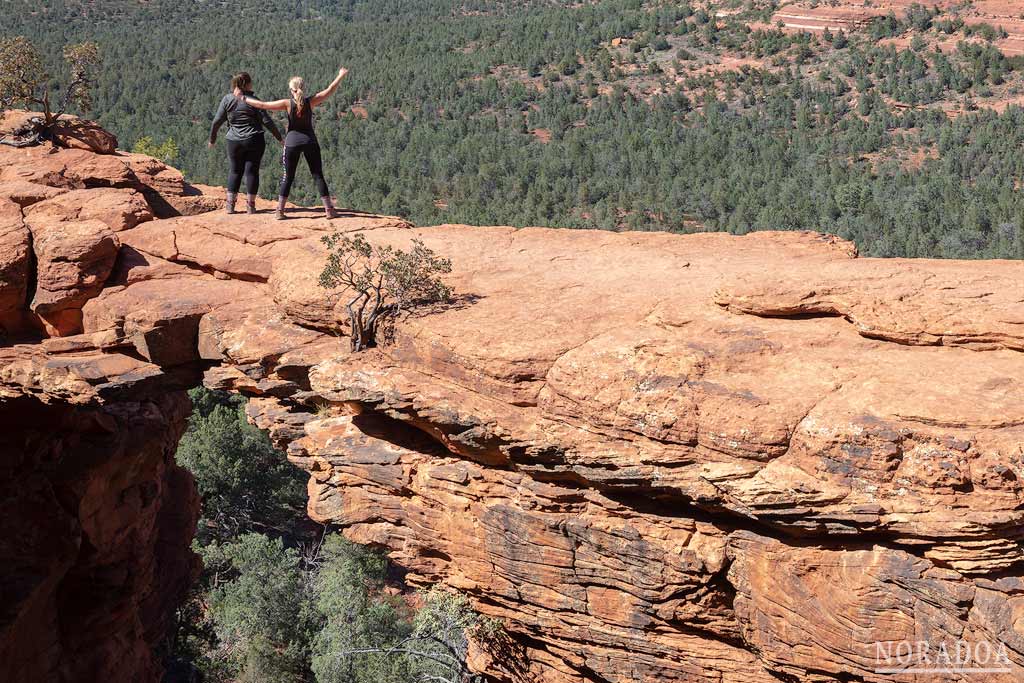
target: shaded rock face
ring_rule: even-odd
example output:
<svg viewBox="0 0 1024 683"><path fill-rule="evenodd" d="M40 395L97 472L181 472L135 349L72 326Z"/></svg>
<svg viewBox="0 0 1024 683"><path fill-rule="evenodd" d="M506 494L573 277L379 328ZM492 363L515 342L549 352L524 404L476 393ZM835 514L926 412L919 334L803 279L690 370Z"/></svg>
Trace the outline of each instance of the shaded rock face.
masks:
<svg viewBox="0 0 1024 683"><path fill-rule="evenodd" d="M172 398L200 374L207 386L248 394L250 417L309 474L309 515L340 526L349 538L385 548L413 584L443 583L467 594L482 613L502 619L508 638L474 645L472 664L499 681L693 681L749 683L787 681L921 681L921 674L880 671L931 666L918 642L936 651L963 643L992 650L986 681L1019 681L1024 675L1022 514L1024 507L1024 263L860 259L847 241L806 233L672 235L450 226L417 229L396 218L350 213L331 223L299 210L292 220L204 213L160 219L162 205L181 200L175 173L144 158L86 157L71 149L30 170L0 157L0 198L8 202L8 240L34 254L36 233L68 236L50 254L72 253L81 234L58 226L87 224L116 241L116 255L107 275L83 262L51 283L46 269L65 260L31 258L0 265L13 319L41 317L35 297L64 291L60 320L35 327L53 336L0 348L0 410L123 415ZM454 303L399 320L393 345L350 355L340 305L315 284L325 255L318 238L332 230L363 233L372 242L406 245L414 236L453 262ZM27 537L10 550L46 567L25 575L50 577L67 564L72 542L29 554ZM70 623L50 582L24 588L24 603L54 605L60 622ZM105 197L111 212L88 215L73 190ZM138 653L153 627L108 642ZM65 659L18 642L18 651L63 668ZM927 680L980 681L971 672L926 673ZM140 532L139 552L169 547ZM911 659L879 659L905 646L915 647ZM168 426L139 443L165 443ZM28 520L19 528L45 528L49 518ZM153 504L167 509L168 483Z"/></svg>
<svg viewBox="0 0 1024 683"><path fill-rule="evenodd" d="M190 474L174 464L173 455L190 407L187 396L180 392L149 400L121 402L107 406L72 406L60 403L45 404L31 397L5 399L0 407L5 427L0 433L0 555L4 560L0 568L0 679L7 681L158 681L162 668L157 651L166 637L176 607L199 567L189 548L198 513L198 501Z"/></svg>

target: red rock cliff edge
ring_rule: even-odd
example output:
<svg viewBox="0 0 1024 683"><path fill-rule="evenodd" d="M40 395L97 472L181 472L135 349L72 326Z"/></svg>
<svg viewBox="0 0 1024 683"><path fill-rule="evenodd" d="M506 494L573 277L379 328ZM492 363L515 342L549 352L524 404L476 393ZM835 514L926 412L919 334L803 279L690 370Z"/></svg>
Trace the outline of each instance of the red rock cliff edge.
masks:
<svg viewBox="0 0 1024 683"><path fill-rule="evenodd" d="M414 583L442 582L469 595L481 612L503 619L509 637L497 646L474 648L472 662L496 681L920 681L912 673L877 673L879 644L983 642L1004 652L1008 671L986 675L985 681L1019 681L1024 676L1024 263L859 259L849 242L812 233L680 235L444 226L416 228L396 218L349 213L332 222L296 211L295 219L200 212L217 204L210 191L186 186L179 173L149 158L86 151L0 150L0 315L10 340L0 351L0 410L18 443L70 445L35 449L55 477L83 456L77 441L38 432L19 410L71 419L68 436L130 441L133 420L164 419L146 485L130 503L110 503L126 535L147 501L165 510L174 491L167 454L181 421L166 396L204 374L203 382L252 396L249 416L309 473L309 515L341 526L349 538L385 547ZM393 344L351 356L337 305L315 284L325 254L318 238L328 231L360 232L373 242L407 244L414 236L453 261L454 304L400 320ZM57 616L66 652L82 652L68 640L80 613L61 602L68 571L91 558L84 544L34 550L46 526L59 523L39 510L70 508L39 479L38 505L30 505L28 488L19 486L38 467L17 457L18 446L5 449L7 485L26 489L6 554L23 559L8 574L50 577L25 585L4 615L0 644L44 661L50 655L24 645L24 631L53 633L52 624L27 615ZM118 548L127 563L152 564L153 524ZM99 463L83 477L108 492L134 490ZM60 538L104 536L81 521L90 517L79 508ZM145 624L106 647L140 648L147 643ZM111 608L97 626L123 633L121 615ZM158 578L128 587L133 606ZM941 674L928 680L972 680L969 673ZM93 501L93 488L81 486L79 500Z"/></svg>

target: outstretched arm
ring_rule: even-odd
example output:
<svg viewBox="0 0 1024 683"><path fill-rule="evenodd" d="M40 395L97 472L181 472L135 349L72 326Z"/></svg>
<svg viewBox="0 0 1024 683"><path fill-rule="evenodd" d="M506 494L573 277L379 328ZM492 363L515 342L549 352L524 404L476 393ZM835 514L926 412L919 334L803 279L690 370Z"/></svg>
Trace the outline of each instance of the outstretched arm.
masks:
<svg viewBox="0 0 1024 683"><path fill-rule="evenodd" d="M287 110L289 100L284 99L266 102L247 96L243 96L243 101L254 108L266 110Z"/></svg>
<svg viewBox="0 0 1024 683"><path fill-rule="evenodd" d="M336 77L327 88L316 94L311 100L311 105L316 106L320 104L332 95L337 89L342 79L347 75L348 71L347 69L343 67L339 71Z"/></svg>

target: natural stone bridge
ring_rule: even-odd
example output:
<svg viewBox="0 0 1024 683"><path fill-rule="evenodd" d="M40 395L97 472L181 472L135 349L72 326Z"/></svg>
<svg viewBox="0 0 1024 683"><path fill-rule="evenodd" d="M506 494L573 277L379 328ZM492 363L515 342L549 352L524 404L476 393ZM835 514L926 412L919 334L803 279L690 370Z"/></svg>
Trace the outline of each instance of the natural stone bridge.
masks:
<svg viewBox="0 0 1024 683"><path fill-rule="evenodd" d="M199 383L250 395L249 414L310 477L309 515L338 525L355 541L385 546L413 583L443 582L469 595L481 612L503 619L514 643L501 653L474 652L473 663L502 681L688 681L716 683L920 680L912 674L876 674L876 643L982 641L1006 647L1010 673L987 675L985 681L1018 681L1024 674L1024 556L1021 546L1024 493L1024 263L861 259L843 240L805 233L679 235L457 226L414 228L400 219L352 213L330 223L309 212L287 221L217 212L217 189L189 187L177 171L145 156L0 149L0 316L8 341L0 351L0 553L0 679L7 681L157 681L160 668L152 654L196 565L188 549L198 507L193 485L172 458L189 409L184 389ZM393 344L352 356L340 335L342 315L315 283L325 254L319 239L327 230L362 231L371 241L401 244L416 236L452 261L457 304L400 320ZM928 680L970 680L954 673Z"/></svg>

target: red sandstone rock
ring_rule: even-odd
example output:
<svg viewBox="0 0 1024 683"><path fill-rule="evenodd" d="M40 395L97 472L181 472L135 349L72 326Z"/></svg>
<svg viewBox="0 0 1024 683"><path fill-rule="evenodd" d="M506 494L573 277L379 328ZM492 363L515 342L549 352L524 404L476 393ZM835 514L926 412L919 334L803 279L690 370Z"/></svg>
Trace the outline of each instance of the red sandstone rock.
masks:
<svg viewBox="0 0 1024 683"><path fill-rule="evenodd" d="M119 241L107 225L96 219L77 222L29 224L36 263L36 291L31 304L32 310L53 326L57 335L78 332L77 326L67 327L53 316L63 311L80 309L84 302L99 293L112 270L118 253Z"/></svg>
<svg viewBox="0 0 1024 683"><path fill-rule="evenodd" d="M2 200L0 204L0 327L7 331L17 327L26 303L28 280L30 273L30 234L23 221L20 207L12 201Z"/></svg>
<svg viewBox="0 0 1024 683"><path fill-rule="evenodd" d="M187 184L185 196L174 203L182 215L194 215L224 209L226 201L226 188L199 184ZM257 196L256 207L259 212L268 212L276 210L277 200L267 200ZM236 210L242 212L246 210L246 195L240 195L237 201ZM291 208L299 208L289 202L287 206Z"/></svg>
<svg viewBox="0 0 1024 683"><path fill-rule="evenodd" d="M284 438L295 461L312 472L310 515L342 524L353 539L387 546L417 581L443 580L482 599L490 613L509 619L530 636L533 672L545 680L586 678L676 680L756 680L768 670L812 681L818 660L834 662L823 670L873 679L873 638L890 626L896 640L913 632L917 620L961 620L932 636L993 633L967 629L964 611L951 605L901 623L905 603L897 587L842 604L830 598L838 579L801 586L777 570L749 579L738 556L754 549L738 542L744 528L774 530L771 540L789 553L810 535L835 546L834 555L808 548L793 563L808 574L846 557L856 575L861 533L885 539L894 556L920 564L920 590L973 591L978 577L1009 571L1021 559L1015 538L1024 418L1017 385L1022 369L1013 323L1022 311L1013 294L1019 263L971 264L860 260L841 244L795 234L661 236L442 227L418 231L429 245L454 259L456 291L478 297L470 304L404 322L393 348L320 362L311 368L311 393L361 416L307 421L306 439ZM610 520L616 532L644 539L642 552L602 543L604 556L583 566L608 567L637 555L665 581L665 559L672 538L659 528L670 510L710 523L700 534L715 541L712 560L686 580L707 586L700 591L629 575L620 585L606 585L578 565L586 545L571 544L577 563L552 576L567 526L584 510ZM849 321L824 309L780 311L796 318L773 317L770 293L759 316L737 292L757 291L766 273L779 271L816 291L820 280L843 285ZM796 596L793 609L832 615L788 636L797 616L730 607L746 591L770 603L779 592ZM864 634L847 631L862 612L877 613L878 630ZM314 321L332 311L298 305L301 319ZM649 585L680 600L638 595L636 587ZM722 559L722 539L737 539L731 559ZM732 644L761 654L746 664ZM615 512L594 512L600 499L618 506ZM397 233L374 231L370 239L402 239ZM316 304L313 287L292 287Z"/></svg>
<svg viewBox="0 0 1024 683"><path fill-rule="evenodd" d="M154 212L159 218L168 218L183 215L196 215L224 208L225 189L187 183L180 171L155 158L140 154L121 152L117 155L135 175ZM277 205L262 198L257 205L262 209L267 211Z"/></svg>
<svg viewBox="0 0 1024 683"><path fill-rule="evenodd" d="M0 196L9 199L23 208L44 200L49 199L65 192L65 190L29 182L16 180L0 183Z"/></svg>
<svg viewBox="0 0 1024 683"><path fill-rule="evenodd" d="M119 152L118 157L144 185L149 187L164 198L184 195L186 191L184 176L180 171L155 158L145 155L127 152Z"/></svg>
<svg viewBox="0 0 1024 683"><path fill-rule="evenodd" d="M143 402L122 401L110 406L70 407L59 402L45 404L25 396L0 403L5 427L0 433L0 552L0 580L4 597L0 611L0 679L14 683L35 683L43 681L159 681L162 667L156 650L170 626L177 605L199 566L189 547L198 514L198 500L190 475L173 463L174 446L184 429L189 404L183 393L160 396L155 391Z"/></svg>
<svg viewBox="0 0 1024 683"><path fill-rule="evenodd" d="M265 281L270 276L271 264L268 259L262 258L257 246L246 243L244 239L236 239L220 235L208 229L205 223L199 224L193 219L176 219L149 224L124 236L125 242L138 251L157 256L170 261L190 264L210 272L222 273L225 277L235 277L240 279Z"/></svg>
<svg viewBox="0 0 1024 683"><path fill-rule="evenodd" d="M63 115L57 122L51 131L58 144L64 147L82 149L101 154L113 154L118 146L117 138L94 122L70 115ZM34 117L42 117L41 113L14 110L4 112L0 121L0 134L6 134L21 127Z"/></svg>
<svg viewBox="0 0 1024 683"><path fill-rule="evenodd" d="M914 0L878 0L868 3L858 0L832 0L828 3L813 2L809 0L793 0L782 3L771 18L770 25L790 32L861 31L875 18L885 16L891 13L900 18L905 17L909 8L918 3ZM976 0L968 4L951 0L940 0L926 5L939 11L936 20L958 19L969 25L986 24L1003 29L1008 37L998 39L992 43L1008 57L1024 54L1024 24L1018 3L1006 0ZM956 40L950 42L950 47L955 46Z"/></svg>
<svg viewBox="0 0 1024 683"><path fill-rule="evenodd" d="M142 193L153 215L163 218L203 213L223 206L222 197L218 192L205 193L202 188L186 184L181 172L154 158L138 154L119 152L108 155L99 155L80 149L55 149L44 145L20 149L0 146L0 197L8 186L14 191L21 191L33 185L70 189L109 187L134 189ZM47 197L58 194L52 191Z"/></svg>
<svg viewBox="0 0 1024 683"><path fill-rule="evenodd" d="M81 149L62 149L54 151L44 146L39 146L19 149L0 146L0 182L23 181L60 188L109 187L121 187L130 186L138 181L128 166L114 155L100 155Z"/></svg>
<svg viewBox="0 0 1024 683"><path fill-rule="evenodd" d="M200 320L210 311L234 301L251 299L255 293L249 283L220 280L212 277L198 277L192 274L180 275L175 277L147 279L124 287L111 287L83 307L82 329L88 334L109 333L118 341L115 345L124 345L132 347L145 358L167 366L199 360L197 338Z"/></svg>
<svg viewBox="0 0 1024 683"><path fill-rule="evenodd" d="M212 213L146 222L112 233L119 220L83 222L81 196L114 197L110 187L139 187L152 208L157 185L178 193L174 174L137 158L128 178L99 176L96 161L65 156L31 180L83 191L38 198L0 150L0 180L12 177L10 224L17 234L17 204L62 230L48 254L72 253L80 224L122 243L107 275L84 284L85 263L41 259L40 282L70 283L58 313L80 319L80 334L0 350L0 410L55 401L59 411L128 411L198 380L251 395L249 414L309 475L309 514L340 525L352 540L385 546L413 584L441 582L466 593L483 613L502 619L508 636L497 649L474 645L472 662L499 681L696 681L740 683L857 680L918 683L914 674L878 674L874 641L973 639L1006 646L1010 672L984 678L1001 683L1024 677L1020 530L1024 521L1024 305L1019 294L1021 263L860 259L847 241L809 233L679 235L450 226L416 229L396 218L352 215L330 223L308 210L289 220ZM415 236L452 261L455 302L398 320L393 344L350 355L339 307L315 282L325 255L319 238L330 230L361 231L372 242L405 245ZM64 611L53 588L73 566L62 521L28 516L21 526L50 530L61 540L37 546L14 573L34 577L22 604L57 606L3 617L0 653L19 651L18 671L51 671L55 656L32 645ZM87 620L94 631L117 634L136 680L154 680L136 632L111 616ZM119 473L102 467L92 485L104 511L120 485ZM114 656L114 646L90 641L97 653L78 668L128 680L94 667ZM107 540L114 525L103 511L88 532ZM102 608L119 619L131 612L115 601ZM81 658L87 638L59 650ZM151 616L167 610L132 597ZM143 528L138 552L148 552L151 532Z"/></svg>
<svg viewBox="0 0 1024 683"><path fill-rule="evenodd" d="M153 215L149 206L141 194L133 189L111 189L93 190L73 190L28 206L25 211L26 219L31 223L39 224L75 221L98 220L104 223L115 233L132 228L141 223L152 219Z"/></svg>

